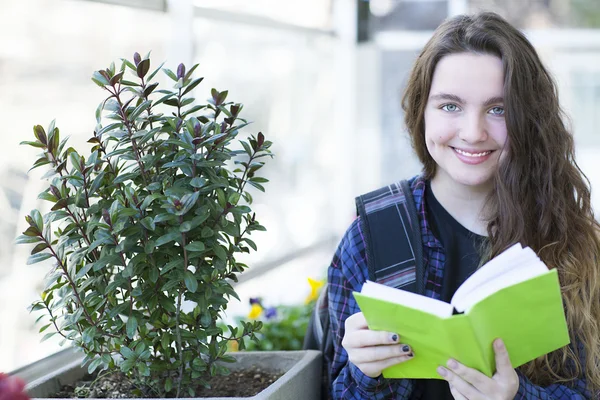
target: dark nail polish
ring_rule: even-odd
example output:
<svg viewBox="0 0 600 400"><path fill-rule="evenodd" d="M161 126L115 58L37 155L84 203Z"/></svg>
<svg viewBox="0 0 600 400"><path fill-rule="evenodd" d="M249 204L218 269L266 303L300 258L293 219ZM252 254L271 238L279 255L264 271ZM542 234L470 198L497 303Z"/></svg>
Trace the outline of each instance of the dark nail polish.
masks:
<svg viewBox="0 0 600 400"><path fill-rule="evenodd" d="M408 352L410 349L411 348L407 345L405 345L402 347L402 351L404 352Z"/></svg>
<svg viewBox="0 0 600 400"><path fill-rule="evenodd" d="M398 335L395 334L392 336L392 339L395 343L398 339Z"/></svg>
<svg viewBox="0 0 600 400"><path fill-rule="evenodd" d="M407 355L407 356L412 358L413 357L414 357L413 353L412 352Z"/></svg>

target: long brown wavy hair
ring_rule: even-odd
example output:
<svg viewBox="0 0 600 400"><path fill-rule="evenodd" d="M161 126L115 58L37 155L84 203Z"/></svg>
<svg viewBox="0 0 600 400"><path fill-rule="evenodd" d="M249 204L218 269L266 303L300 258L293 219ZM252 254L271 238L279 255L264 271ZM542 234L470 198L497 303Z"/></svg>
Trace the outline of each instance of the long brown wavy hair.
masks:
<svg viewBox="0 0 600 400"><path fill-rule="evenodd" d="M495 13L486 12L471 16L458 16L447 20L437 29L416 60L409 78L402 102L406 124L414 148L424 167L425 179L432 179L436 172L436 164L426 148L424 115L435 67L441 58L448 54L470 52L497 56L502 60L504 73L504 101L508 140L494 179L495 190L491 192L486 203L489 243L483 255L484 260L493 257L517 242L532 248L547 265L558 270L572 344L522 366L520 370L535 384L568 383L580 376L585 376L589 390L595 393L600 390L600 283L598 263L600 256L599 224L595 221L591 206L589 182L576 163L573 138L565 124L554 81L542 63L534 48L524 35ZM579 355L585 355L583 365Z"/></svg>

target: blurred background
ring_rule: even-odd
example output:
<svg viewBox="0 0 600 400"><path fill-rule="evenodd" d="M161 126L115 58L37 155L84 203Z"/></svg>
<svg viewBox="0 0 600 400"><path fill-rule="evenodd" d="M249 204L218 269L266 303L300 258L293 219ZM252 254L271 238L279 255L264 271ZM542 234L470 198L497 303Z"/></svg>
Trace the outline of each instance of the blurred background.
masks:
<svg viewBox="0 0 600 400"><path fill-rule="evenodd" d="M403 125L400 100L406 76L416 56L440 21L452 15L483 10L494 10L527 33L558 82L562 105L570 117L578 149L578 162L597 189L600 185L600 4L597 0L209 0L0 0L0 202L0 371L10 371L59 350L57 341L42 342L27 307L39 294L46 269L43 263L25 266L29 248L14 245L14 238L25 229L24 217L31 209L45 206L36 197L43 187L42 170L27 171L36 159L36 150L18 143L32 138L34 124L46 126L55 118L63 136L70 135L70 146L85 150L95 124L94 111L105 94L90 80L92 72L137 52L143 55L151 51L155 68L162 60L173 70L181 61L189 66L199 62L198 75L206 78L194 93L199 102L209 98L210 88L229 91L228 100L244 103L243 117L254 122L245 133L263 132L274 144L275 159L266 166L267 194L255 197L256 216L269 231L252 235L260 250L248 258L249 270L242 275L236 289L242 301L230 303L229 315L247 314L249 297L262 296L269 304L291 304L303 301L309 289L306 278L323 279L339 239L354 217L354 196L420 172L420 167L412 153ZM600 197L593 196L596 210L600 208Z"/></svg>

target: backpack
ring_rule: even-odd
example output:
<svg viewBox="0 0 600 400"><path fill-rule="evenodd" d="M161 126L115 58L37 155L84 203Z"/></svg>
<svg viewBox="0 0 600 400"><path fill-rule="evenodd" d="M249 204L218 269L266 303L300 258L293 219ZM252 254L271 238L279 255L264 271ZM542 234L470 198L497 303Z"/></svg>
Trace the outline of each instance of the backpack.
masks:
<svg viewBox="0 0 600 400"><path fill-rule="evenodd" d="M424 294L424 273L422 241L418 215L409 182L404 180L397 184L390 185L357 197L356 202L357 214L360 218L361 229L365 239L369 280L395 287L401 286L404 290ZM322 289L310 318L302 348L322 351L322 399L331 399L331 368L334 352L332 335L329 328L330 324L327 294L326 284Z"/></svg>

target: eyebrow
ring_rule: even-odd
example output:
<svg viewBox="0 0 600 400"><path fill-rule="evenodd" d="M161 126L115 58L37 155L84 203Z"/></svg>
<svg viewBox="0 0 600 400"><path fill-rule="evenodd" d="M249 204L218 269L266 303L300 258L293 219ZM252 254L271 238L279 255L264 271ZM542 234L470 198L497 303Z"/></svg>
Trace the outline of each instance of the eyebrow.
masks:
<svg viewBox="0 0 600 400"><path fill-rule="evenodd" d="M457 95L446 93L439 93L434 95L430 96L430 100L448 100L463 104L468 103L463 99ZM489 106L493 104L502 103L504 102L504 97L494 96L484 101L483 106Z"/></svg>

